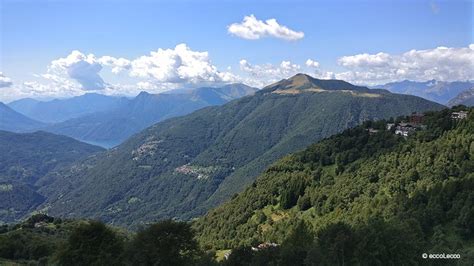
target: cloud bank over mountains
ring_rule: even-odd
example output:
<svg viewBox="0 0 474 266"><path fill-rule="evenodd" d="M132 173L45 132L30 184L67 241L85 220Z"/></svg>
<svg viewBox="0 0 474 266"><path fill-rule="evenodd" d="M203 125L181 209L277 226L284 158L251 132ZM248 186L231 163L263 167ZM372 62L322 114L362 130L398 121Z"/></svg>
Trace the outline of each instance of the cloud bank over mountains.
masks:
<svg viewBox="0 0 474 266"><path fill-rule="evenodd" d="M186 44L178 44L174 49L160 49L153 51L148 55L141 56L133 60L108 56L97 57L93 54L86 55L79 51L75 50L65 57L53 60L48 68L48 74L42 75L45 78L58 80L62 77L66 77L71 79L77 81L83 90L102 90L110 86L104 81L100 75L100 71L105 67L109 67L114 75L123 72L127 72L130 77L134 77L146 79L139 84L175 84L227 83L237 81L237 77L228 72L222 72L218 71L216 66L211 63L207 52L192 51Z"/></svg>
<svg viewBox="0 0 474 266"><path fill-rule="evenodd" d="M441 81L474 80L474 44L464 47L440 47L422 50L412 50L399 54L391 54L383 52L372 54L366 53L344 56L337 59L338 71L329 71L313 57L301 63L283 60L278 63L267 63L255 64L244 58L240 60L234 71L231 67L221 70L211 61L210 54L206 51L194 51L185 43L166 49L159 49L134 59L118 58L108 55L98 56L75 50L68 55L51 61L45 74L36 74L34 80L14 84L9 77L0 72L0 87L19 97L49 96L53 97L78 95L88 91L100 91L106 94L134 95L142 90L157 93L176 88L195 86L209 86L240 82L260 88L269 84L298 73L306 73L321 79L340 79L359 84L372 85L408 79L409 80L422 81L434 79ZM113 76L125 77L127 83L113 82ZM108 79L104 80L104 72L108 72Z"/></svg>
<svg viewBox="0 0 474 266"><path fill-rule="evenodd" d="M336 77L361 83L373 84L407 79L421 81L434 79L442 81L469 80L474 80L474 43L466 47L457 48L439 47L433 49L419 50L411 50L402 54L396 55L381 52L376 54L360 54L349 56L344 56L338 59L338 63L349 71L337 74Z"/></svg>

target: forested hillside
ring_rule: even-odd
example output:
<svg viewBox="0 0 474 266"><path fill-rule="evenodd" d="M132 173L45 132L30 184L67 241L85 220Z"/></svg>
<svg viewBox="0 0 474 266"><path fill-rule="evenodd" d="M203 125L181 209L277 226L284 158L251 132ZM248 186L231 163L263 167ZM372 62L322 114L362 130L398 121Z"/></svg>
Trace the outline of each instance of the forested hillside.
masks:
<svg viewBox="0 0 474 266"><path fill-rule="evenodd" d="M265 242L274 242L283 245L280 251L273 250L270 260L284 260L292 257L295 265L305 260L315 264L332 265L355 264L365 265L389 262L393 265L405 265L418 264L422 253L460 253L465 263L474 260L474 139L474 109L470 108L468 119L451 119L452 110L426 113L422 129L406 138L394 134L394 129L386 130L386 121L370 122L319 142L301 152L290 155L271 165L251 186L228 202L210 212L194 224L200 243L207 248L222 249L236 248L242 256L242 248ZM283 253L290 243L301 246L296 253Z"/></svg>
<svg viewBox="0 0 474 266"><path fill-rule="evenodd" d="M23 217L44 201L45 197L37 192L38 187L48 184L50 180L44 179L45 175L65 167L69 167L77 160L82 159L94 153L103 151L102 148L77 141L71 138L40 131L32 133L14 133L0 130L0 223L7 222L11 222Z"/></svg>
<svg viewBox="0 0 474 266"><path fill-rule="evenodd" d="M254 95L239 99L218 107L208 107L186 116L167 120L151 127L134 136L121 145L93 159L76 164L73 170L68 169L50 178L56 182L42 188L41 192L48 198L43 206L53 215L72 217L99 217L105 221L116 224L134 226L147 221L175 217L187 219L201 215L211 208L218 205L253 182L255 177L270 164L285 155L302 149L310 144L371 119L376 120L421 111L442 109L442 106L414 96L393 94L383 90L372 90L337 80L320 80L301 74L266 87Z"/></svg>

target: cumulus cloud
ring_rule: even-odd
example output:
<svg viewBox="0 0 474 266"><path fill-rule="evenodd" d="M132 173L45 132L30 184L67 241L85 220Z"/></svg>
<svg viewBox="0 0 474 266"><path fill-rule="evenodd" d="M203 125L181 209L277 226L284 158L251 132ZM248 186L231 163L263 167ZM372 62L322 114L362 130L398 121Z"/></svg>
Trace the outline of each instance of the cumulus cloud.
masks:
<svg viewBox="0 0 474 266"><path fill-rule="evenodd" d="M21 98L30 97L41 99L41 98L48 99L60 97L70 97L79 95L83 94L83 90L78 86L72 82L68 80L64 80L58 81L58 77L46 76L49 78L42 77L38 75L35 80L26 81L22 82L16 82L11 86L4 89L0 95L2 101L9 101Z"/></svg>
<svg viewBox="0 0 474 266"><path fill-rule="evenodd" d="M301 66L297 64L293 63L289 61L282 61L280 64L276 65L268 63L266 64L255 65L250 63L247 60L243 59L239 61L240 69L248 76L245 78L243 78L243 82L252 86L261 87L265 86L282 79L296 74L301 71Z"/></svg>
<svg viewBox="0 0 474 266"><path fill-rule="evenodd" d="M365 54L360 54L351 56L347 56L341 57L338 61L342 66L349 67L360 67L358 68L365 67L376 67L374 68L380 67L384 67L388 65L392 59L392 58L389 54L383 53L379 53L371 55L372 54L363 53Z"/></svg>
<svg viewBox="0 0 474 266"><path fill-rule="evenodd" d="M75 80L80 84L84 90L100 90L105 88L106 84L99 74L102 68L102 65L96 58L93 54L85 55L79 51L75 50L65 58L60 58L56 60L52 61L49 70L50 72L59 74L66 73L70 78Z"/></svg>
<svg viewBox="0 0 474 266"><path fill-rule="evenodd" d="M311 59L308 59L305 63L307 67L310 67L319 68L320 64L320 63Z"/></svg>
<svg viewBox="0 0 474 266"><path fill-rule="evenodd" d="M7 77L1 72L0 73L0 88L10 87L13 83L11 79Z"/></svg>
<svg viewBox="0 0 474 266"><path fill-rule="evenodd" d="M276 19L269 19L265 21L259 20L253 15L245 16L241 23L234 23L228 26L228 32L231 34L241 38L253 40L259 39L265 37L272 37L287 40L298 40L304 38L304 33L292 30L285 26L279 24Z"/></svg>
<svg viewBox="0 0 474 266"><path fill-rule="evenodd" d="M438 47L433 49L419 50L413 50L400 54L394 55L385 53L369 54L361 54L341 57L338 61L340 65L348 69L348 71L336 74L337 78L343 79L359 83L373 84L406 79L421 81L434 79L442 81L469 80L474 79L474 45L472 44L467 47L456 48Z"/></svg>
<svg viewBox="0 0 474 266"><path fill-rule="evenodd" d="M218 71L217 67L212 64L209 58L208 52L193 51L185 44L179 44L173 49L159 49L149 54L151 55L142 56L132 61L131 60L130 75L136 77L149 78L158 83L192 83L190 84L206 83L233 82L236 77L228 72L222 72Z"/></svg>
<svg viewBox="0 0 474 266"><path fill-rule="evenodd" d="M304 73L320 79L334 79L336 75L332 72L323 71L320 67L320 63L315 60L309 59L302 65L288 61L283 61L279 64L250 64L247 60L243 59L239 62L241 71L246 75L240 79L243 83L260 88L285 78L288 78L299 73Z"/></svg>
<svg viewBox="0 0 474 266"><path fill-rule="evenodd" d="M101 57L91 54L87 55L77 50L73 51L65 57L54 60L50 63L47 73L35 76L49 82L51 86L72 88L84 90L101 90L105 93L111 94L115 91L121 93L134 87L138 89L159 92L185 85L201 85L237 82L239 77L229 72L221 72L212 64L207 51L194 51L185 44L180 44L171 49L159 49L150 53L132 60L105 55ZM112 84L105 82L101 75L102 69L110 69L110 73L117 74L124 72L125 76L121 76L122 80L129 81L125 84ZM43 85L35 84L44 89Z"/></svg>
<svg viewBox="0 0 474 266"><path fill-rule="evenodd" d="M112 69L112 73L116 74L122 71L130 69L131 65L130 61L124 58L117 58L109 56L103 56L97 60L101 65L111 67Z"/></svg>

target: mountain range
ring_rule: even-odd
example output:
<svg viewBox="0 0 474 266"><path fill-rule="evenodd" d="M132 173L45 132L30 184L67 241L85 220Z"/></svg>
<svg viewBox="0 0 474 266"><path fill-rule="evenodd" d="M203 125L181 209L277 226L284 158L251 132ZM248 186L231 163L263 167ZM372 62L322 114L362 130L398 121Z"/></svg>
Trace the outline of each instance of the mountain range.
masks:
<svg viewBox="0 0 474 266"><path fill-rule="evenodd" d="M459 94L474 87L474 83L470 81L458 81L450 82L431 80L423 82L405 80L398 82L393 82L382 85L372 86L372 88L377 88L386 89L394 93L399 93L413 95L417 96L446 105L448 102Z"/></svg>
<svg viewBox="0 0 474 266"><path fill-rule="evenodd" d="M471 88L460 93L455 97L448 102L447 105L450 106L462 105L469 106L474 106L474 87L471 87Z"/></svg>
<svg viewBox="0 0 474 266"><path fill-rule="evenodd" d="M72 119L43 128L43 130L72 137L82 141L106 147L112 147L119 144L132 135L160 121L173 117L184 115L207 106L220 105L225 103L231 100L255 93L256 89L242 84L232 84L217 88L206 87L177 92L154 94L142 92L133 99L122 99L118 107L102 112L98 112Z"/></svg>
<svg viewBox="0 0 474 266"><path fill-rule="evenodd" d="M109 96L94 93L90 93L67 99L57 99L49 101L40 101L28 98L15 101L0 107L0 129L17 132L25 132L37 130L41 130L72 137L79 140L108 148L118 145L132 135L153 124L166 119L187 114L206 106L219 105L238 98L255 93L257 89L241 84L232 84L219 87L206 87L174 90L165 93L155 94L144 92L133 98Z"/></svg>
<svg viewBox="0 0 474 266"><path fill-rule="evenodd" d="M85 115L117 108L125 98L110 96L94 93L88 93L83 95L64 99L56 99L48 101L40 101L35 99L27 98L14 101L8 104L12 109L26 116L38 121L45 123L56 123L65 121L69 119L76 118Z"/></svg>
<svg viewBox="0 0 474 266"><path fill-rule="evenodd" d="M171 217L186 219L198 216L225 201L252 183L257 175L277 159L304 148L310 144L368 120L375 120L429 110L440 110L443 106L415 96L394 94L384 90L356 86L340 80L319 80L302 73L266 87L253 95L234 100L221 106L206 107L188 115L169 119L154 125L131 137L122 144L106 152L76 163L74 167L52 174L48 178L54 181L38 190L47 198L42 207L51 214L67 217L95 217L114 224L136 226L144 222Z"/></svg>
<svg viewBox="0 0 474 266"><path fill-rule="evenodd" d="M44 123L34 120L26 116L15 111L5 104L0 102L0 130L5 130L15 132L25 132L32 131L38 128L44 127L45 125Z"/></svg>

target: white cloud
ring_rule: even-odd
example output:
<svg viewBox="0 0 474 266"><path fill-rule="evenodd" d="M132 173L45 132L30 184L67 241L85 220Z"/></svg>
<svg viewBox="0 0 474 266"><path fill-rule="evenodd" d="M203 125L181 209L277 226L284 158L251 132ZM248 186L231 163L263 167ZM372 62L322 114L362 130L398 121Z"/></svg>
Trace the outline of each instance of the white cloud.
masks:
<svg viewBox="0 0 474 266"><path fill-rule="evenodd" d="M259 87L263 87L279 80L289 77L298 73L301 71L301 66L297 64L292 63L289 61L283 61L278 65L268 64L254 65L250 63L247 60L243 59L239 61L240 69L249 77L243 78L243 82L249 85Z"/></svg>
<svg viewBox="0 0 474 266"><path fill-rule="evenodd" d="M320 63L311 59L307 59L307 61L305 63L307 67L310 67L319 68L320 64Z"/></svg>
<svg viewBox="0 0 474 266"><path fill-rule="evenodd" d="M433 49L419 50L413 50L397 55L393 55L385 53L369 54L361 54L341 57L337 62L342 66L348 69L348 71L336 74L337 78L359 83L374 84L407 79L412 80L422 81L434 79L442 81L469 80L474 80L474 45L472 44L467 47L458 48L438 47Z"/></svg>
<svg viewBox="0 0 474 266"><path fill-rule="evenodd" d="M66 91L99 90L106 94L133 94L138 91L145 90L157 93L183 86L195 86L211 84L219 84L237 82L239 77L229 72L221 72L211 63L208 52L193 51L185 44L180 44L172 49L159 49L147 55L141 56L133 60L118 58L106 55L101 57L91 54L86 55L79 51L75 50L65 57L54 60L49 64L47 74L34 75L41 80L32 85L39 86L33 93L38 93L42 91L46 94L54 93L61 88ZM113 74L126 73L120 76L120 84L112 84L104 81L101 75L101 71L109 70ZM32 89L32 86L24 86L18 90Z"/></svg>
<svg viewBox="0 0 474 266"><path fill-rule="evenodd" d="M474 80L474 44L459 48L438 47L433 49L413 50L400 54L391 54L382 52L373 54L363 53L339 58L337 63L346 70L337 73L320 68L320 62L310 58L300 64L285 60L278 63L253 64L243 58L239 63L240 69L235 74L230 66L221 72L211 61L207 51L194 51L185 44L180 44L170 49L160 49L134 59L118 58L106 55L98 58L93 54L86 55L76 50L65 57L52 61L46 74L35 75L36 80L12 84L11 80L0 72L0 87L9 87L2 90L2 98L14 97L11 95L36 97L41 96L68 96L80 94L87 90L100 90L106 94L119 94L132 95L144 90L155 93L177 88L194 86L219 85L226 83L241 82L260 88L298 73L306 73L317 78L328 79L341 79L360 84L378 84L406 79L420 81L434 79L442 81L467 80ZM116 83L111 83L103 81L102 74Z"/></svg>
<svg viewBox="0 0 474 266"><path fill-rule="evenodd" d="M374 68L380 67L384 67L388 65L392 59L392 58L389 54L383 53L378 53L373 55L365 53L364 54L360 54L351 56L347 56L341 57L338 61L342 66L349 67L376 67Z"/></svg>
<svg viewBox="0 0 474 266"><path fill-rule="evenodd" d="M38 76L37 75L36 80L26 81L19 83L15 82L12 86L4 89L0 95L2 101L9 101L21 98L29 97L46 99L57 98L70 97L79 95L83 94L83 90L71 81L65 80L61 82L52 81L59 77L48 77L48 79Z"/></svg>
<svg viewBox="0 0 474 266"><path fill-rule="evenodd" d="M124 58L117 58L109 56L104 56L100 58L99 57L98 62L104 66L107 66L112 68L112 73L116 74L122 71L130 69L131 65L130 61Z"/></svg>
<svg viewBox="0 0 474 266"><path fill-rule="evenodd" d="M106 84L99 74L102 68L101 64L96 58L93 54L85 55L79 51L75 50L65 58L60 58L51 62L51 64L49 68L49 72L54 73L58 75L62 74L66 74L72 79L76 80L81 85L84 90L100 90L105 88Z"/></svg>
<svg viewBox="0 0 474 266"><path fill-rule="evenodd" d="M152 83L153 82L142 81L137 83L137 87L139 90L143 90L147 91L148 90L152 90L156 89L156 84Z"/></svg>
<svg viewBox="0 0 474 266"><path fill-rule="evenodd" d="M311 59L306 60L305 64L301 65L288 61L283 61L279 64L275 65L270 63L264 64L259 64L255 65L250 63L247 60L243 59L239 62L241 71L242 71L247 75L240 79L244 83L253 86L261 88L277 81L288 78L299 73L304 73L320 79L331 79L335 78L335 74L332 72L321 71L319 62Z"/></svg>
<svg viewBox="0 0 474 266"><path fill-rule="evenodd" d="M10 87L13 83L11 79L7 77L1 72L0 73L0 88Z"/></svg>
<svg viewBox="0 0 474 266"><path fill-rule="evenodd" d="M209 58L208 52L193 51L185 44L179 44L173 49L159 49L147 56L142 56L132 61L131 62L130 75L136 77L149 78L158 83L188 83L192 84L207 83L224 83L234 81L236 77L228 72L221 72L217 70L217 67L212 64Z"/></svg>
<svg viewBox="0 0 474 266"><path fill-rule="evenodd" d="M259 20L253 15L245 16L241 23L234 23L228 26L228 32L231 34L241 38L253 40L259 39L265 37L273 37L286 40L296 40L301 39L305 36L303 32L299 32L292 30L285 26L279 24L276 19L269 19L265 21Z"/></svg>

